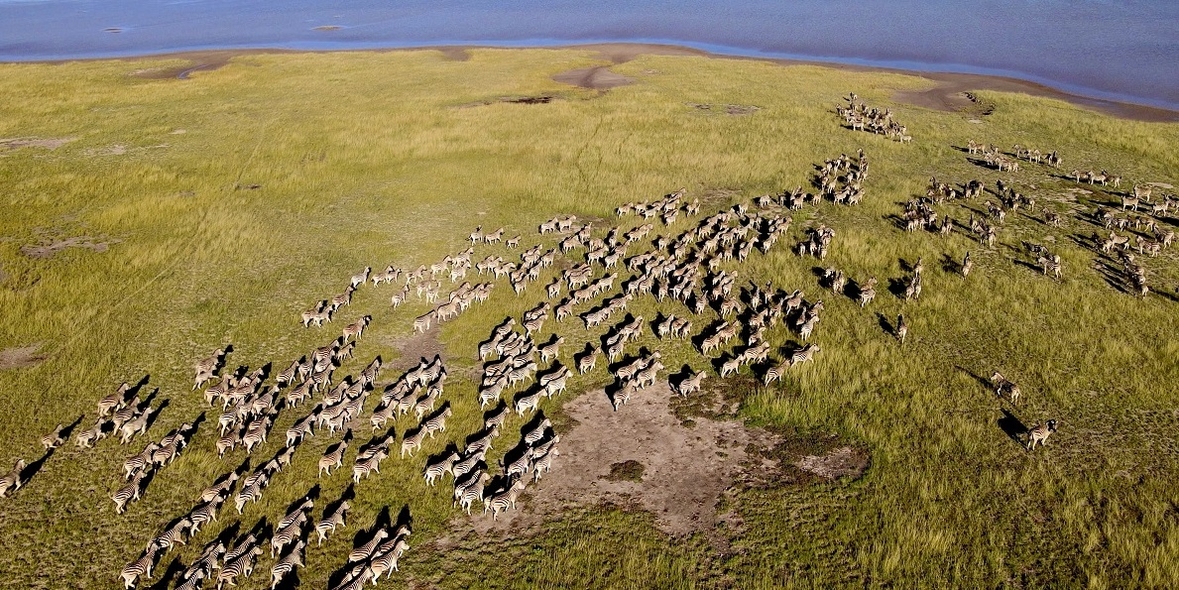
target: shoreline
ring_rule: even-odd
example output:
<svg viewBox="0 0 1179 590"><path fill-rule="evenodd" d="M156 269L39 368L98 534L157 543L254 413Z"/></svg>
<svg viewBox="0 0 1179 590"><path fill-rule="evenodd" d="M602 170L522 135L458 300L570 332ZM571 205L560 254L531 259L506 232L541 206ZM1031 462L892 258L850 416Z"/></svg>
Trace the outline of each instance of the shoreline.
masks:
<svg viewBox="0 0 1179 590"><path fill-rule="evenodd" d="M929 109L953 112L969 105L962 93L976 90L1018 93L1061 100L1073 105L1118 118L1137 121L1174 123L1179 121L1179 111L1161 107L1075 94L1046 84L1013 77L985 74L914 70L831 61L717 53L684 45L632 42L609 42L605 43L575 43L559 45L511 46L468 44L372 48L308 49L269 48L205 49L108 57L0 62L12 64L59 64L90 61L131 61L149 59L186 59L191 64L145 73L142 77L154 79L185 78L193 72L215 70L227 64L233 57L245 55L356 52L385 52L430 50L442 52L448 59L461 61L466 59L466 51L474 49L536 49L597 51L603 58L615 65L628 62L642 55L694 56L715 59L755 60L787 66L806 65L856 72L882 72L919 77L935 82L935 87L917 91L899 91L892 98L898 102Z"/></svg>

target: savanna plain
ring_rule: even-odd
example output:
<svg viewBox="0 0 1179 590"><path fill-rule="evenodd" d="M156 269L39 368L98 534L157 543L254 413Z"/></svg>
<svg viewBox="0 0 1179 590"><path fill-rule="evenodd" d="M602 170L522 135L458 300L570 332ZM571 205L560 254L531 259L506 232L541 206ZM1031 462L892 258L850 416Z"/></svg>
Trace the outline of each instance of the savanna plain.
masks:
<svg viewBox="0 0 1179 590"><path fill-rule="evenodd" d="M1179 210L1163 208L1179 167L1179 125L1116 118L1049 98L978 90L952 110L931 110L900 99L935 85L917 76L685 55L640 54L616 63L591 49L248 53L185 76L186 57L0 66L0 401L0 462L26 461L20 488L0 498L0 582L14 588L123 588L120 571L196 506L203 490L232 471L247 477L289 449L284 433L324 400L330 386L295 406L279 388L266 442L218 454L222 403L208 404L204 390L236 372L268 366L260 391L269 391L279 373L366 315L372 320L332 377L357 376L379 355L384 364L361 410L341 431L316 427L240 514L231 495L214 520L158 554L137 587L172 588L210 543L233 546L253 532L264 550L238 588L327 588L350 580L349 554L383 528L412 530L397 569L377 585L408 588L1175 587L1179 573L1179 260L1162 238L1179 224ZM569 287L550 300L544 288L586 261L586 248L559 249L581 227L592 240L647 225L652 226L610 270L591 262L594 279L617 273L613 286L560 321L550 315L531 337L537 346L566 339L538 374L570 367L567 391L518 416L512 403L538 386L531 378L502 394L509 415L484 460L501 484L501 459L546 416L561 454L503 515L453 506L451 475L430 487L422 477L426 463L471 441L495 406L478 400L485 366L477 351L499 325L545 302L562 303ZM740 310L722 317L719 298L697 314L681 301L639 291L607 322L587 329L579 315L623 294L642 272L626 263L722 212L735 229L792 219L775 244L740 259L704 251L705 236L660 251L678 264L700 260L699 298L723 270ZM420 427L413 412L370 427L384 388L437 355L448 372L436 411L450 410L444 430L425 438L421 450L401 457L402 440ZM701 342L725 321L747 324L763 293L782 299L797 291L822 319L804 339L790 315L762 331L769 355L721 379L718 372L745 349L750 330L703 355ZM409 273L473 248L471 260L516 262L533 246L556 257L520 294L493 273L426 273L394 308ZM154 414L124 445L117 432L84 449L75 440L98 419L96 404L127 381ZM126 485L124 462L187 423L188 445L153 472L140 496L117 515L111 496ZM819 193L819 169L846 156L835 177L860 167L859 149L870 163L856 205L814 199L791 209L784 192ZM309 497L303 566L273 583L270 537ZM494 284L489 299L425 330L413 324L466 282ZM844 124L850 93L905 125L906 142ZM363 282L329 322L303 327L302 312L345 291L357 272L404 271L392 283ZM617 368L657 352L664 370L616 410ZM640 316L644 321L622 355L581 374L579 357ZM393 442L378 472L352 480L357 449L388 434ZM672 219L615 213L621 205L656 201L680 193ZM194 365L219 348L228 350L217 377L194 390ZM320 544L313 525L347 498L347 522ZM906 223L909 204L952 221L949 232ZM766 386L763 375L807 344L820 349ZM797 248L822 227L835 231L822 259ZM689 338L660 337L655 327L672 316L692 321ZM350 431L341 467L321 476L318 464ZM1028 430L1052 420L1057 428L1043 445L1028 451ZM937 183L959 191L974 179L985 188L977 196L940 198ZM997 157L1020 168L998 171L970 143L997 146ZM996 394L995 371L1020 386L1018 401ZM567 85L570 70L610 83L607 89ZM1016 145L1061 157L1060 166L1023 159ZM62 423L64 443L48 452L38 440ZM1075 178L1073 170L1121 177L1120 186ZM708 372L699 390L677 396L681 379ZM476 227L521 243L468 241ZM539 234L541 223L572 216L568 231ZM823 277L829 267L850 279L840 294ZM856 293L875 277L878 294L862 307ZM905 297L920 260L921 296ZM971 221L995 228L991 243L974 233ZM415 287L437 281L437 303ZM1137 188L1153 195L1123 210ZM1060 277L1041 265L1059 255ZM1129 242L1103 248L1111 233Z"/></svg>

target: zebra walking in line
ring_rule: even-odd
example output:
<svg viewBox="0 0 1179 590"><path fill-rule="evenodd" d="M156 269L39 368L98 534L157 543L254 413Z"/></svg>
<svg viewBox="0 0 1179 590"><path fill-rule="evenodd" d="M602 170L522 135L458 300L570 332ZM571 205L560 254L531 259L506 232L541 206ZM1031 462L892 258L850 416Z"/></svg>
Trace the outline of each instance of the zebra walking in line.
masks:
<svg viewBox="0 0 1179 590"><path fill-rule="evenodd" d="M323 518L316 524L315 529L318 536L318 541L317 545L321 545L328 535L335 532L336 528L346 528L346 516L351 507L349 502L346 500L341 502L337 508L330 514L325 514Z"/></svg>
<svg viewBox="0 0 1179 590"><path fill-rule="evenodd" d="M160 548L153 543L148 547L140 558L127 564L120 572L120 576L124 582L126 590L130 590L135 587L139 579L143 579L150 578L152 570L156 563Z"/></svg>

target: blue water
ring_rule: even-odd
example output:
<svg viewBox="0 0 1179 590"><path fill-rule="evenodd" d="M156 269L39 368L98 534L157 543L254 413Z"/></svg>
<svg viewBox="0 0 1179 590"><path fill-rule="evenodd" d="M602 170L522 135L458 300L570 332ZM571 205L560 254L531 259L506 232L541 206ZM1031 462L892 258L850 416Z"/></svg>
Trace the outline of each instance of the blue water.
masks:
<svg viewBox="0 0 1179 590"><path fill-rule="evenodd" d="M1005 75L1043 83L1072 93L1179 110L1179 0L886 0L735 0L730 2L634 0L523 0L519 1L361 0L328 3L299 0L0 0L0 61L15 61L126 56L198 49L248 48L345 49L461 44L527 46L616 41L652 42L684 45L720 53L843 62L924 71L943 71Z"/></svg>

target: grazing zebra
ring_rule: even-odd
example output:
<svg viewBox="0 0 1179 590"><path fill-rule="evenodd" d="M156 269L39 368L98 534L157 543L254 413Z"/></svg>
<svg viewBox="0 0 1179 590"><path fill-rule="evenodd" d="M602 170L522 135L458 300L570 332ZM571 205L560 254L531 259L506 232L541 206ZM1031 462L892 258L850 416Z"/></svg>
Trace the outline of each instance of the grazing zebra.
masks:
<svg viewBox="0 0 1179 590"><path fill-rule="evenodd" d="M1005 376L996 370L991 377L991 381L996 385L996 395L1001 398L1006 395L1011 401L1012 405L1016 405L1018 400L1021 395L1021 391L1019 386L1005 377Z"/></svg>
<svg viewBox="0 0 1179 590"><path fill-rule="evenodd" d="M900 314L897 320L896 336L903 346L909 327L909 326L902 313Z"/></svg>
<svg viewBox="0 0 1179 590"><path fill-rule="evenodd" d="M289 552L284 555L276 562L271 571L272 579L272 590L275 590L281 581L295 569L304 565L303 558L303 553L305 545L305 541L299 540Z"/></svg>
<svg viewBox="0 0 1179 590"><path fill-rule="evenodd" d="M1038 444L1045 444L1050 435L1058 430L1056 420L1049 420L1043 425L1034 425L1028 432L1028 438L1027 449L1030 453Z"/></svg>
<svg viewBox="0 0 1179 590"><path fill-rule="evenodd" d="M160 548L151 544L140 558L127 564L120 572L120 576L124 582L126 590L130 590L134 588L140 578L150 578L152 570L155 565Z"/></svg>
<svg viewBox="0 0 1179 590"><path fill-rule="evenodd" d="M346 528L346 516L351 507L349 502L345 499L336 509L332 514L324 516L322 520L317 523L315 527L318 537L318 545L324 541L330 533L334 533L337 527L342 528Z"/></svg>
<svg viewBox="0 0 1179 590"><path fill-rule="evenodd" d="M368 542L354 549L349 555L347 561L349 564L367 561L372 555L377 546L390 535L389 530L382 528L376 531Z"/></svg>
<svg viewBox="0 0 1179 590"><path fill-rule="evenodd" d="M690 377L686 378L679 383L677 390L678 395L685 397L700 390L702 381L706 378L707 373L701 371Z"/></svg>
<svg viewBox="0 0 1179 590"><path fill-rule="evenodd" d="M351 431L349 431L340 442L328 449L318 462L319 474L321 477L325 472L330 476L332 467L338 468L342 466L343 457L347 449L350 438Z"/></svg>
<svg viewBox="0 0 1179 590"><path fill-rule="evenodd" d="M813 344L808 344L808 345L796 351L791 355L790 362L790 366L792 367L801 363L814 360L814 354L821 351L820 346Z"/></svg>
<svg viewBox="0 0 1179 590"><path fill-rule="evenodd" d="M235 586L237 577L248 577L252 574L255 564L255 558L264 551L259 547L255 546L244 553L232 559L226 558L225 564L218 574L218 590L227 583L231 586Z"/></svg>

